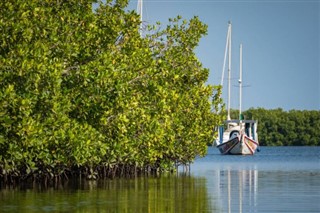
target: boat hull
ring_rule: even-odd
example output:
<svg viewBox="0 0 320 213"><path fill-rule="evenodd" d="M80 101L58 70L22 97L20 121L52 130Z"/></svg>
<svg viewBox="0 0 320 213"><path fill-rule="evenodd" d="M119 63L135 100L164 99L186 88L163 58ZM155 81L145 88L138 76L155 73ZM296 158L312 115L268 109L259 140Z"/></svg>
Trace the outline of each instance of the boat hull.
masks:
<svg viewBox="0 0 320 213"><path fill-rule="evenodd" d="M251 139L246 135L244 134L242 134L238 136L227 141L223 143L218 145L217 147L221 153L221 154L240 155L253 155L256 151L259 145L258 142L255 141Z"/></svg>

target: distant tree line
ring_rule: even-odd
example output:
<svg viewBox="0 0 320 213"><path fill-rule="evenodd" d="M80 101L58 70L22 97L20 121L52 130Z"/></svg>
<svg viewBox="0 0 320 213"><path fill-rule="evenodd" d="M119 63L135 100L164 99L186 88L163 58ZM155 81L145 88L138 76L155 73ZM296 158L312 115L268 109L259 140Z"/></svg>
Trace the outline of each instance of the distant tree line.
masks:
<svg viewBox="0 0 320 213"><path fill-rule="evenodd" d="M281 108L275 109L251 108L244 112L243 113L245 119L254 119L258 120L258 132L260 145L265 146L320 146L320 110L295 110L285 111ZM238 115L238 110L232 110L232 117L237 119Z"/></svg>

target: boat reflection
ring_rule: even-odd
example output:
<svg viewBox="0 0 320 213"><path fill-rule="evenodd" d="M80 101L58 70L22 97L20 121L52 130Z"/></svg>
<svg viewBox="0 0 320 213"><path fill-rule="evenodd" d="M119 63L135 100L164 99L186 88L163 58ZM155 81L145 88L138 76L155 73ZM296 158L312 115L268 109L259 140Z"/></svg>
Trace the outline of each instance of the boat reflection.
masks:
<svg viewBox="0 0 320 213"><path fill-rule="evenodd" d="M219 198L220 198L219 202L224 212L248 212L255 211L257 206L258 194L258 169L252 169L246 170L242 169L236 170L231 170L231 168L227 168L226 170L217 170L217 181L218 181L216 194L217 193Z"/></svg>

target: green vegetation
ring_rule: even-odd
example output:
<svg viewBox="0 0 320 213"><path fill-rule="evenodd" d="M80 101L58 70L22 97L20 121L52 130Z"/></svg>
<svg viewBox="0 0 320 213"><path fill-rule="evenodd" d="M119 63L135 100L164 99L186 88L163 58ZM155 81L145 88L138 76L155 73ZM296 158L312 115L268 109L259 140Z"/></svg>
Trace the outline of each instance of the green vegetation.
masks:
<svg viewBox="0 0 320 213"><path fill-rule="evenodd" d="M295 110L285 111L279 108L280 109L267 110L262 108L252 109L254 108L248 110L243 113L246 119L254 119L258 120L259 124L258 129L259 139L260 145L265 146L320 146L320 111L315 110L311 111L304 110L304 111ZM236 118L238 113L236 110L233 110L233 118Z"/></svg>
<svg viewBox="0 0 320 213"><path fill-rule="evenodd" d="M124 10L128 2L124 0L101 2L94 12L92 6L93 0L72 0L68 1L46 0L2 0L0 4L0 179L5 182L31 178L37 180L57 180L74 175L82 175L88 178L123 176L149 172L170 171L178 164L186 164L194 160L195 156L206 154L206 144L214 140L213 127L221 123L222 117L215 113L220 101L220 88L205 84L209 71L203 67L196 57L194 51L201 37L206 34L207 27L196 17L188 21L183 20L179 17L172 19L169 25L162 30L161 25L149 26L145 36L141 37L139 33L140 17L134 12Z"/></svg>

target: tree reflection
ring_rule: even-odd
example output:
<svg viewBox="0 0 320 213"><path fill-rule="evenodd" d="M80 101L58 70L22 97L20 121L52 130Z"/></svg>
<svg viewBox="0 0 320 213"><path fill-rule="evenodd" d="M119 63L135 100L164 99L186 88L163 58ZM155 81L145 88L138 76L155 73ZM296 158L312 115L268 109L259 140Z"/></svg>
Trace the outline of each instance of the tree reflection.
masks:
<svg viewBox="0 0 320 213"><path fill-rule="evenodd" d="M57 188L53 187L45 190L39 190L35 188L22 190L2 189L0 192L1 197L0 208L9 212L33 212L38 211L59 212L63 211L82 212L214 212L213 205L208 197L206 182L206 178L196 177L189 175L168 175L170 176L152 177L144 177L132 179L120 179L93 181L71 181L66 185Z"/></svg>

